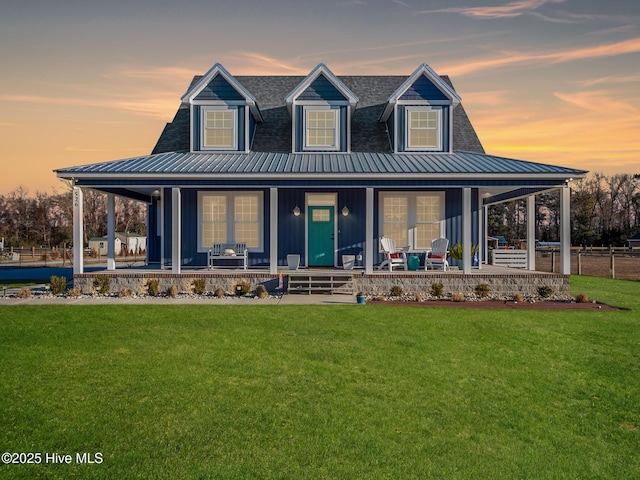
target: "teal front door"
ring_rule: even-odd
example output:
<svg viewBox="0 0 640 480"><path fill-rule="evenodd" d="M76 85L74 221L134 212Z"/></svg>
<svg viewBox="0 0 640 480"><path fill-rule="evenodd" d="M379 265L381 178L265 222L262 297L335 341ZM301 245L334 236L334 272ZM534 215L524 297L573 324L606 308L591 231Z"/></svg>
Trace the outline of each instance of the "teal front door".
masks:
<svg viewBox="0 0 640 480"><path fill-rule="evenodd" d="M321 266L334 267L334 206L310 206L308 209L308 253L309 257L308 262L308 266Z"/></svg>

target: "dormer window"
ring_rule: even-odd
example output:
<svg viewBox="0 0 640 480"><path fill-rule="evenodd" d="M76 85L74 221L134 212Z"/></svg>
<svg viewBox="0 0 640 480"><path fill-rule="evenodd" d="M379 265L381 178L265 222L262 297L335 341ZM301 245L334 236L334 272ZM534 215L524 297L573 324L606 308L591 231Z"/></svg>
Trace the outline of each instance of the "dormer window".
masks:
<svg viewBox="0 0 640 480"><path fill-rule="evenodd" d="M408 106L405 111L407 116L406 123L407 127L406 150L434 150L438 151L442 149L442 109L430 107Z"/></svg>
<svg viewBox="0 0 640 480"><path fill-rule="evenodd" d="M358 98L324 64L319 64L285 98L285 102L290 115L292 126L292 152L330 151L335 152L350 152L351 148L350 136L351 126L351 118L358 102Z"/></svg>
<svg viewBox="0 0 640 480"><path fill-rule="evenodd" d="M214 107L202 106L202 148L209 150L233 150L237 149L237 108Z"/></svg>
<svg viewBox="0 0 640 480"><path fill-rule="evenodd" d="M264 120L256 103L255 97L220 64L215 64L207 73L191 86L181 99L183 103L189 104L191 125L190 140L190 148L192 152L207 151L250 152L256 125Z"/></svg>
<svg viewBox="0 0 640 480"><path fill-rule="evenodd" d="M440 77L428 66L423 64L406 79L401 86L392 93L380 117L380 121L386 124L391 148L394 153L413 152L437 152L448 153L453 151L453 110L460 102L460 98L452 87L444 79Z"/></svg>
<svg viewBox="0 0 640 480"><path fill-rule="evenodd" d="M305 142L304 146L305 150L337 150L340 144L339 133L339 110L336 108L305 107Z"/></svg>

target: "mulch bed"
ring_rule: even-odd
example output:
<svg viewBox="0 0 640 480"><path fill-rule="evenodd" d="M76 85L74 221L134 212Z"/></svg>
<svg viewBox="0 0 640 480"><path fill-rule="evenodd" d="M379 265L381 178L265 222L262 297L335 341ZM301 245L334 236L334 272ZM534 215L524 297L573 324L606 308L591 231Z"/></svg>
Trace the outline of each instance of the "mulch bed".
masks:
<svg viewBox="0 0 640 480"><path fill-rule="evenodd" d="M605 304L593 303L580 303L565 301L540 301L531 303L529 302L497 301L493 300L483 301L474 301L456 302L444 300L430 300L422 302L411 301L375 300L367 300L368 303L403 306L442 307L446 308L489 309L531 310L601 310L610 311L619 309Z"/></svg>

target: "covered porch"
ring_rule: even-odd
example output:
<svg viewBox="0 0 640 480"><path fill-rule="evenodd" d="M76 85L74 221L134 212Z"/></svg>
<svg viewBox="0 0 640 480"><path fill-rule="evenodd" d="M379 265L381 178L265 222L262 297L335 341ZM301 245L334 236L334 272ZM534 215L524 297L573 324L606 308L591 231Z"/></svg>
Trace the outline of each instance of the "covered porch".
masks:
<svg viewBox="0 0 640 480"><path fill-rule="evenodd" d="M357 259L360 275L380 275L386 273L377 269L383 261L379 238L388 234L386 206L384 202L389 196L440 195L442 216L435 223L434 237L443 236L450 240L449 246L459 242L463 247L462 269L446 273L468 275L491 274L495 271L489 263L489 247L487 239L487 209L494 204L521 198L527 199L526 224L526 272L535 273L535 232L536 194L554 189L560 190L561 212L560 247L560 274L570 274L570 240L569 217L570 190L567 181L538 187L489 187L485 186L447 187L406 182L389 184L373 187L337 185L333 188L277 186L259 190L259 234L261 252L249 252L251 273L258 271L277 276L287 264L287 259L292 253L302 258L301 267L315 266L310 263L312 243L316 235L310 228L315 209L327 208L333 222L325 235L330 238L327 252L328 262L322 268L341 268L346 254ZM93 188L107 193L107 271L116 271L114 209L116 194L149 203L147 227L151 244L146 252L156 252L156 258L147 258L147 263L161 273L188 274L207 268L206 250L196 249L196 242L202 242L201 212L201 193L219 191L185 186L141 185L124 188L95 184L84 186L77 184L73 187L74 209L74 259L74 275L83 275L83 188ZM419 275L424 268L425 242L418 246L416 226L409 228L404 249L422 255L418 273L395 270L394 275ZM473 268L471 245L477 245L479 261ZM416 214L409 211L408 215L414 219Z"/></svg>

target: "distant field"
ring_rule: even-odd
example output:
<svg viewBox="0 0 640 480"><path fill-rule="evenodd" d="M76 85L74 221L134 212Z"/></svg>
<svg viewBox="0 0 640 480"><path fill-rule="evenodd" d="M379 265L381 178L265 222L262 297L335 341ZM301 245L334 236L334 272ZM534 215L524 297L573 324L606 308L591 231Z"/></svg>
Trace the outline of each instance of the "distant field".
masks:
<svg viewBox="0 0 640 480"><path fill-rule="evenodd" d="M544 311L466 310L375 305L285 306L30 306L0 307L0 448L2 452L72 455L71 465L49 463L0 465L0 479L86 479L141 478L305 479L640 478L640 328L639 283L574 277L571 290L629 309L617 311ZM101 463L81 464L82 454L99 455Z"/></svg>

